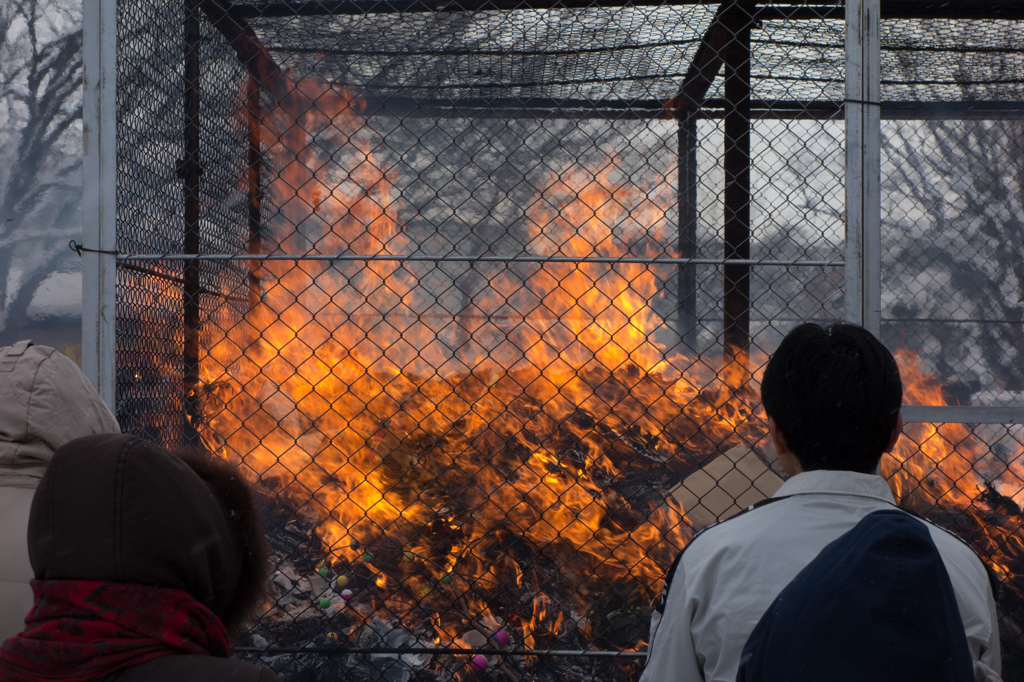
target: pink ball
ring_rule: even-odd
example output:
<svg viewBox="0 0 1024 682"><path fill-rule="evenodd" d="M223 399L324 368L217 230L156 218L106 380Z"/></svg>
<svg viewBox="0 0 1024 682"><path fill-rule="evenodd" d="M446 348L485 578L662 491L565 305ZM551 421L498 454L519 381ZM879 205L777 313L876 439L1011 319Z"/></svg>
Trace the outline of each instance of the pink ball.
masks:
<svg viewBox="0 0 1024 682"><path fill-rule="evenodd" d="M352 598L353 594L352 590L346 589L342 591L341 595L343 599L347 601Z"/></svg>
<svg viewBox="0 0 1024 682"><path fill-rule="evenodd" d="M488 662L485 656L478 654L473 656L470 663L472 668L476 670L485 670L488 666Z"/></svg>
<svg viewBox="0 0 1024 682"><path fill-rule="evenodd" d="M494 634L494 639L498 645L502 646L506 646L509 642L509 636L507 632L503 630L499 630Z"/></svg>

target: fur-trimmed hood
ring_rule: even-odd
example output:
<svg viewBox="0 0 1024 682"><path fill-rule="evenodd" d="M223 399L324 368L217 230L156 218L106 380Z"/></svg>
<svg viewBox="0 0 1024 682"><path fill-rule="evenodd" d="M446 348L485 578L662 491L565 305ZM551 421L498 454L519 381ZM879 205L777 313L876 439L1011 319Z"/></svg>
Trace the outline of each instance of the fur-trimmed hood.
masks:
<svg viewBox="0 0 1024 682"><path fill-rule="evenodd" d="M39 580L70 579L129 583L187 591L222 619L238 587L245 553L242 538L232 531L226 510L211 487L182 460L156 445L128 435L100 435L76 439L58 449L37 489L29 516L29 555L35 576Z"/></svg>
<svg viewBox="0 0 1024 682"><path fill-rule="evenodd" d="M266 571L265 540L248 486L232 468L207 453L191 452L182 457L137 437L117 434L83 437L59 447L35 493L28 522L28 550L35 577L41 580L69 579L125 583L186 591L216 614L229 629L236 629L263 600Z"/></svg>

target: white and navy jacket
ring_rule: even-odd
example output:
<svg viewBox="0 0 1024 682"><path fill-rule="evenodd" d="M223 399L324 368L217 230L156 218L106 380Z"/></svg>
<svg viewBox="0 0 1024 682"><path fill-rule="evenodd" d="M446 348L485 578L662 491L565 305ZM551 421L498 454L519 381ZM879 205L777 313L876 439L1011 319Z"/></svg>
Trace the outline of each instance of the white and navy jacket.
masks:
<svg viewBox="0 0 1024 682"><path fill-rule="evenodd" d="M778 490L772 502L711 527L699 534L685 549L667 579L661 601L652 619L650 654L640 682L735 682L743 648L754 628L777 596L826 546L855 527L869 513L894 509L894 499L886 481L881 476L838 471L812 471L795 475ZM928 528L949 575L973 660L1000 671L998 620L987 571L973 550L953 535L929 523Z"/></svg>

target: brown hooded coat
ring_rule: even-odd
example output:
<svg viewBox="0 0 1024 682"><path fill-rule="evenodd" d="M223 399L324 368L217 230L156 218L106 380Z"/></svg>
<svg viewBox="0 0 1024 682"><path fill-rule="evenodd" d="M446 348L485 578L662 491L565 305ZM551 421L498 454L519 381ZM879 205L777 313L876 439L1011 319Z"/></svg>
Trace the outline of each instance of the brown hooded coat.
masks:
<svg viewBox="0 0 1024 682"><path fill-rule="evenodd" d="M32 345L27 340L0 349L0 517L3 521L0 525L0 641L23 629L25 616L32 604L32 592L29 583L33 574L28 559L26 533L30 505L34 492L56 449L70 440L87 435L120 432L116 419L75 363L52 348Z"/></svg>

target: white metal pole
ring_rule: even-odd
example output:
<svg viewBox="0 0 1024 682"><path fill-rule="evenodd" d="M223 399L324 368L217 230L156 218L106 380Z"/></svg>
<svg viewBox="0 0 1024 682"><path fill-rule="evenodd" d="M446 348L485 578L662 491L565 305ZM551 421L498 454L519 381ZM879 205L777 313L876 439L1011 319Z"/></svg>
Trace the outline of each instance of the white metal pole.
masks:
<svg viewBox="0 0 1024 682"><path fill-rule="evenodd" d="M82 359L84 372L110 407L115 411L115 346L114 342L116 245L115 215L116 161L116 121L115 112L117 16L115 0L91 0L83 4L83 54L85 67L83 113L84 135L83 228L83 263Z"/></svg>
<svg viewBox="0 0 1024 682"><path fill-rule="evenodd" d="M879 0L848 0L846 4L846 94L845 111L846 133L846 208L847 212L846 277L846 320L863 325L876 335L880 335L881 309L880 255L880 39Z"/></svg>

